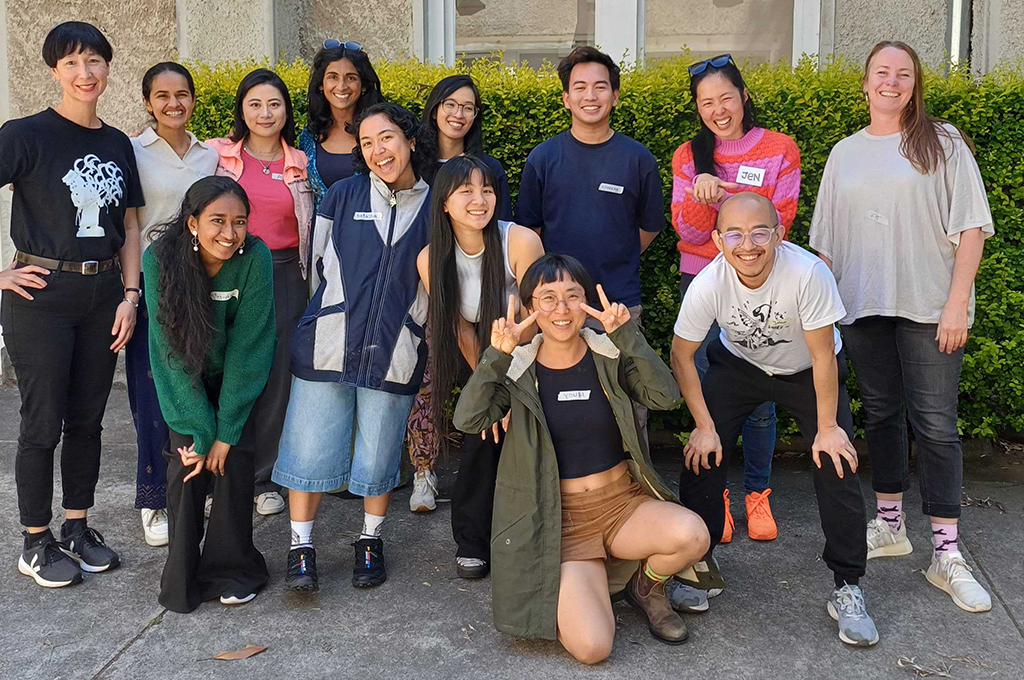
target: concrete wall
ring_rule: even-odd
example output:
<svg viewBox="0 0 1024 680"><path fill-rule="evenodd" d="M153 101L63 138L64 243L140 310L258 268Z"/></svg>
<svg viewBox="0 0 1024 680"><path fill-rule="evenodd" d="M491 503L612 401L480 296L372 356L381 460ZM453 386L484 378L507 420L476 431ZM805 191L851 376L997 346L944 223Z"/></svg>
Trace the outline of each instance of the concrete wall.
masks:
<svg viewBox="0 0 1024 680"><path fill-rule="evenodd" d="M273 53L273 0L179 0L182 10L180 21L182 55L191 60L208 62L231 61L252 57L260 59Z"/></svg>
<svg viewBox="0 0 1024 680"><path fill-rule="evenodd" d="M413 0L304 0L302 28L300 40L300 54L310 61L327 37L360 42L372 60L412 58L413 52Z"/></svg>
<svg viewBox="0 0 1024 680"><path fill-rule="evenodd" d="M924 63L935 68L940 68L945 64L947 57L948 0L835 0L834 52L849 58L856 63L862 63L873 46L878 42L886 39L906 41L917 51Z"/></svg>
<svg viewBox="0 0 1024 680"><path fill-rule="evenodd" d="M577 0L488 0L485 9L468 16L456 15L456 42L459 50L474 49L474 45L490 45L497 41L501 42L532 43L544 42L555 43L572 41L577 28L578 4Z"/></svg>
<svg viewBox="0 0 1024 680"><path fill-rule="evenodd" d="M988 71L998 64L1002 63L1024 69L1024 3L1020 0L974 0L972 32L972 66L975 71Z"/></svg>
<svg viewBox="0 0 1024 680"><path fill-rule="evenodd" d="M793 14L793 0L646 0L646 53L648 58L681 52L686 45L694 55L713 55L728 51L741 61L747 57L760 61L789 60L792 50Z"/></svg>

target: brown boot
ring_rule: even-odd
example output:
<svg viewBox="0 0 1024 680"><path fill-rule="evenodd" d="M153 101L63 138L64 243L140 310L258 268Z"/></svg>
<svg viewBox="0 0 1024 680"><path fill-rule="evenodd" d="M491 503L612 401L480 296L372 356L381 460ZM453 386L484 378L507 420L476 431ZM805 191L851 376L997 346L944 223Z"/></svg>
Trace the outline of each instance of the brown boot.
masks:
<svg viewBox="0 0 1024 680"><path fill-rule="evenodd" d="M625 589L626 599L646 616L651 634L658 639L669 644L681 644L687 640L688 634L686 623L672 608L666 596L666 581L659 582L652 579L645 574L646 561L642 561L638 570L631 578Z"/></svg>

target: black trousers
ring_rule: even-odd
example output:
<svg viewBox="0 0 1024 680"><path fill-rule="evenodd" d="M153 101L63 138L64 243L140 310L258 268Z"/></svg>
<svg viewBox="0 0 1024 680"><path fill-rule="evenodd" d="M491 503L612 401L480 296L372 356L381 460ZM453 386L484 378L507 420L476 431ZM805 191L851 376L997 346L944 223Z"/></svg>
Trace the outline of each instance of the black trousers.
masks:
<svg viewBox="0 0 1024 680"><path fill-rule="evenodd" d="M272 482L271 477L278 455L278 449L290 395L291 376L290 369L290 342L292 333L308 303L307 284L302 277L298 266L299 260L298 247L272 251L273 259L276 345L274 359L265 389L254 405L252 412L255 423L255 494L281 490L280 486Z"/></svg>
<svg viewBox="0 0 1024 680"><path fill-rule="evenodd" d="M44 277L48 285L43 289L28 289L35 299L31 301L5 289L0 302L0 322L7 348L16 373L21 400L20 428L15 465L20 524L32 527L47 526L52 519L54 451L64 432L60 459L64 509L84 510L93 506L100 465L102 421L113 378L117 355L110 350L112 328L118 304L123 298L123 286L119 269L93 275L54 271Z"/></svg>
<svg viewBox="0 0 1024 680"><path fill-rule="evenodd" d="M245 594L259 592L268 582L269 576L265 560L253 543L252 505L254 480L254 429L251 416L244 428L238 444L232 447L226 459L224 477L216 476L205 470L187 482L182 480L194 467L184 468L177 452L177 447L190 445L193 438L171 431L166 458L169 531L169 550L161 580L159 603L172 611L186 613L193 611L204 601L228 594ZM203 545L205 499L211 491L214 499Z"/></svg>
<svg viewBox="0 0 1024 680"><path fill-rule="evenodd" d="M490 561L491 524L498 464L505 436L499 424L499 442L495 444L492 431L488 429L485 440L478 434L463 433L459 468L452 494L451 509L453 536L457 544L457 557L469 557ZM460 354L458 383L464 386L473 372Z"/></svg>
<svg viewBox="0 0 1024 680"><path fill-rule="evenodd" d="M805 440L812 442L817 432L817 408L811 368L796 374L772 376L730 353L717 338L708 348L710 368L704 379L704 397L722 443L723 463L717 467L711 459L712 470L700 469L700 475L684 468L680 476L680 499L685 506L701 516L710 531L712 550L720 540L724 525L723 493L726 487L727 466L745 422L752 412L765 401L773 401L794 416ZM839 580L854 584L865 574L866 557L866 517L859 479L843 461L844 477L839 479L830 457L823 453L821 469L813 467L814 485L825 542L823 560ZM839 371L839 396L837 422L853 440L853 424L845 382L847 372L844 355L837 356Z"/></svg>

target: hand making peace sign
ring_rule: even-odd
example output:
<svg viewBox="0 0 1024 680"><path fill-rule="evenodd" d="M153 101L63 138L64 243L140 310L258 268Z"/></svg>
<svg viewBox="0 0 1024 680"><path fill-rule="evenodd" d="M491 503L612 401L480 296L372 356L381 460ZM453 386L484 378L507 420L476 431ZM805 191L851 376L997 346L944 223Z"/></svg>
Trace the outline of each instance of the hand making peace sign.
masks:
<svg viewBox="0 0 1024 680"><path fill-rule="evenodd" d="M620 303L610 303L602 287L599 283L596 288L604 311L599 311L586 304L581 304L580 308L596 319L601 322L607 334L609 334L623 325L631 318L628 308L624 305Z"/></svg>
<svg viewBox="0 0 1024 680"><path fill-rule="evenodd" d="M515 297L510 295L506 318L498 318L492 323L491 338L491 345L503 353L510 354L519 344L523 331L533 324L540 311L535 311L519 323L515 323Z"/></svg>

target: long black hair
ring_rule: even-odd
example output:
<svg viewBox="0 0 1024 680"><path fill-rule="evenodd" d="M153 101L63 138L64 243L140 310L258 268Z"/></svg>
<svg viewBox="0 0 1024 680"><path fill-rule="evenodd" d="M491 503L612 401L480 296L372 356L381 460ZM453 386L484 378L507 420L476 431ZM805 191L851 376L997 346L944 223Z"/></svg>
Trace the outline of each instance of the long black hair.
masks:
<svg viewBox="0 0 1024 680"><path fill-rule="evenodd" d="M444 431L445 424L444 407L456 381L460 352L458 341L461 293L456 266L456 252L457 244L450 217L444 209L448 197L470 182L475 171L481 172L484 184L497 192L497 180L489 167L476 156L466 155L450 159L438 170L431 188L429 275L430 286L428 320L431 330L430 364L432 380L431 418L437 431ZM496 209L482 232L484 244L479 318L475 328L479 356L490 344L491 323L504 314L507 307L505 279L505 257Z"/></svg>
<svg viewBox="0 0 1024 680"><path fill-rule="evenodd" d="M268 69L260 68L249 73L240 82L235 95L234 112L234 125L229 139L234 142L238 142L244 139L250 132L245 122L243 113L245 96L252 88L262 84L269 84L278 89L284 101L286 110L286 119L280 135L288 145L294 146L296 136L292 102L288 88L280 76Z"/></svg>
<svg viewBox="0 0 1024 680"><path fill-rule="evenodd" d="M362 112L354 121L354 133L357 143L352 152L356 172L365 174L371 171L362 154L362 149L359 140L359 130L362 123L371 116L378 114L383 114L399 127L408 141L415 141L415 147L411 153L410 160L416 178L422 178L429 165L435 162L436 152L431 140L422 137L422 126L413 114L400 105L386 102L382 102L369 107Z"/></svg>
<svg viewBox="0 0 1024 680"><path fill-rule="evenodd" d="M180 361L184 370L196 383L201 376L214 329L211 310L210 281L198 252L193 250L192 237L188 227L188 217L197 219L212 202L225 195L233 195L241 200L248 215L250 204L244 189L232 179L224 176L209 176L196 181L187 191L177 215L170 221L156 227L149 237L153 242L150 247L159 263L159 274L157 285L160 291L157 318L168 341L168 360ZM244 249L249 249L254 236L247 235ZM235 257L244 256L236 252Z"/></svg>
<svg viewBox="0 0 1024 680"><path fill-rule="evenodd" d="M314 57L308 88L308 117L307 128L317 142L324 142L333 124L332 110L322 90L324 76L329 65L342 59L348 59L355 68L361 81L361 91L353 112L353 121L366 109L385 100L381 92L381 82L364 50L348 50L343 45L332 48L322 48ZM354 126L350 123L345 126L347 132L354 135Z"/></svg>
<svg viewBox="0 0 1024 680"><path fill-rule="evenodd" d="M435 150L439 149L438 136L437 111L443 102L458 90L467 87L472 90L477 113L471 126L463 138L463 149L465 154L479 155L483 153L482 129L483 125L483 106L478 88L471 76L461 74L446 77L439 81L432 90L426 102L422 119L422 138L429 137ZM435 163L427 170L425 178L428 183L432 183L434 175L437 171L439 163Z"/></svg>
<svg viewBox="0 0 1024 680"><path fill-rule="evenodd" d="M714 152L716 141L715 133L703 123L697 106L697 119L700 129L691 141L691 145L695 166L695 172L699 174L704 173L716 176L714 161ZM731 60L722 67L715 67L709 63L704 71L691 77L690 84L691 100L697 105L697 87L704 79L714 74L721 74L739 90L741 97L747 92L745 82L736 64ZM742 123L744 134L758 125L756 110L752 97L748 93L743 108L743 119Z"/></svg>

